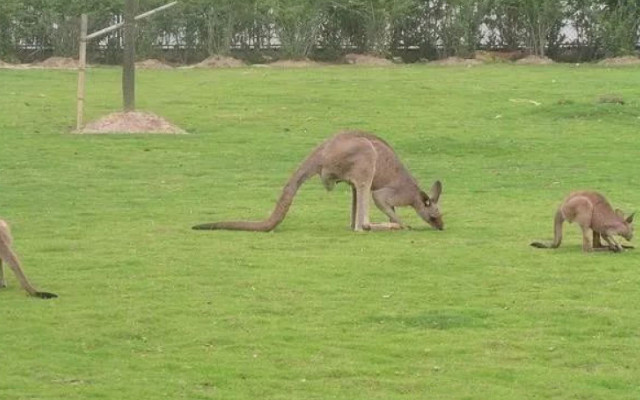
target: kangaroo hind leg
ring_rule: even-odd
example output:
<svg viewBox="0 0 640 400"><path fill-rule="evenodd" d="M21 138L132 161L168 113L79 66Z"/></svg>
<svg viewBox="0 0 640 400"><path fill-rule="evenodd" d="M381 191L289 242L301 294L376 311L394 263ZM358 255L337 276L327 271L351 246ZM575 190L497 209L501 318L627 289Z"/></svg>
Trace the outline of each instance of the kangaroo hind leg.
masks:
<svg viewBox="0 0 640 400"><path fill-rule="evenodd" d="M370 184L366 183L362 183L355 186L356 198L356 208L354 226L355 231L370 230L369 210Z"/></svg>
<svg viewBox="0 0 640 400"><path fill-rule="evenodd" d="M582 248L584 252L591 252L593 249L591 242L591 239L590 239L592 235L588 226L581 225L581 227L583 238L583 243Z"/></svg>
<svg viewBox="0 0 640 400"><path fill-rule="evenodd" d="M355 205L355 216L353 222L353 231L368 230L370 225L369 216L369 204L371 193L371 187L375 170L375 164L366 163L362 163L346 173L346 179L351 185L355 194L355 201L352 202L352 212L354 203Z"/></svg>
<svg viewBox="0 0 640 400"><path fill-rule="evenodd" d="M568 220L571 222L575 222L581 227L583 238L583 243L582 247L584 252L589 252L593 250L591 239L597 232L592 232L591 226L592 226L593 205L589 200L582 197L576 197L567 202L564 206L564 213L568 215Z"/></svg>
<svg viewBox="0 0 640 400"><path fill-rule="evenodd" d="M352 191L351 206L351 229L354 230L355 228L356 223L357 203L357 193L355 188L352 184L351 187Z"/></svg>
<svg viewBox="0 0 640 400"><path fill-rule="evenodd" d="M323 169L321 175L326 187L329 183L329 178L334 177L336 181L345 181L351 185L355 194L355 214L352 218L353 230L359 231L368 229L369 223L368 208L369 198L371 194L371 188L376 167L377 153L370 141L365 138L357 137L335 141L327 146L324 151Z"/></svg>
<svg viewBox="0 0 640 400"><path fill-rule="evenodd" d="M370 157L362 157L356 164L347 174L347 179L355 189L356 199L356 204L354 230L357 231L370 229L369 210L372 183L375 172L375 153L371 154L364 154Z"/></svg>

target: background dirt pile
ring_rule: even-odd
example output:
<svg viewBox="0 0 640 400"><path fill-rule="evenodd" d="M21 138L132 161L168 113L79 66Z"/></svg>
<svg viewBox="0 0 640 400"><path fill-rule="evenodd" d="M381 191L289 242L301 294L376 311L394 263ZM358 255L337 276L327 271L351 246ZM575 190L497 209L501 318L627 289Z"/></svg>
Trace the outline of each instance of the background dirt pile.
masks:
<svg viewBox="0 0 640 400"><path fill-rule="evenodd" d="M119 112L110 114L96 121L89 123L77 133L151 133L174 134L183 134L187 132L169 122L163 118L152 113L136 111L134 112Z"/></svg>

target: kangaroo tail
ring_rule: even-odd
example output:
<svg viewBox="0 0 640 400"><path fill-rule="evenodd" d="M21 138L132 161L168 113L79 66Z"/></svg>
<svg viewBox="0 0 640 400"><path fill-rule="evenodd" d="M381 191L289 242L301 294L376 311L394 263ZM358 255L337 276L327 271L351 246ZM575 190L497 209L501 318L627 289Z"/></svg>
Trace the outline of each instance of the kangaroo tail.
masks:
<svg viewBox="0 0 640 400"><path fill-rule="evenodd" d="M58 296L56 294L47 292L40 292L33 287L20 267L20 263L18 258L9 245L10 237L7 226L0 225L0 268L3 260L6 261L17 277L22 287L32 296L43 298L53 298Z"/></svg>
<svg viewBox="0 0 640 400"><path fill-rule="evenodd" d="M563 235L562 231L562 227L564 222L564 217L560 209L558 209L555 216L554 221L554 239L551 244L547 244L539 242L532 242L530 245L537 248L557 248L561 245Z"/></svg>
<svg viewBox="0 0 640 400"><path fill-rule="evenodd" d="M308 179L318 173L319 173L321 165L321 157L320 152L324 146L321 145L310 155L306 159L294 173L283 188L282 193L274 209L271 214L266 220L260 221L227 221L201 224L192 227L192 229L199 230L217 230L221 229L226 230L259 231L266 232L273 230L282 222L286 215L300 186Z"/></svg>
<svg viewBox="0 0 640 400"><path fill-rule="evenodd" d="M540 242L533 242L529 244L533 247L540 248L548 248L550 247L549 244L547 244Z"/></svg>

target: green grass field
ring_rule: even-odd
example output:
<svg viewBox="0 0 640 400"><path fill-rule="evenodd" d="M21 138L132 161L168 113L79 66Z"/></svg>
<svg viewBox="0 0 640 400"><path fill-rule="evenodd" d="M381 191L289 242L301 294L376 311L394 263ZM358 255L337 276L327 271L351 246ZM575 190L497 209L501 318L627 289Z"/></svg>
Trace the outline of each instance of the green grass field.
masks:
<svg viewBox="0 0 640 400"><path fill-rule="evenodd" d="M304 69L271 69L138 71L138 108L158 113L189 131L190 135L80 135L68 133L75 122L75 71L0 70L0 214L12 223L16 244L28 276L39 289L58 293L60 298L46 301L27 297L9 271L9 287L0 291L0 399L638 399L640 395L640 252L582 254L579 228L566 225L564 246L555 251L530 248L530 240L551 239L554 209L569 191L585 187L600 190L625 212L640 208L639 146L640 122L640 70L566 65L526 67L503 65L447 68L415 65L384 68L331 67ZM370 130L387 139L426 190L436 178L445 184L441 202L447 230L433 232L408 208L399 213L416 231L355 233L349 230L350 189L342 184L329 194L315 177L301 188L285 221L272 233L191 231L192 224L227 219L260 219L269 214L287 178L315 145L343 127ZM88 73L87 118L91 120L120 108L120 70L99 67ZM625 105L598 102L603 94L623 97ZM383 222L383 214L373 209L372 221Z"/></svg>

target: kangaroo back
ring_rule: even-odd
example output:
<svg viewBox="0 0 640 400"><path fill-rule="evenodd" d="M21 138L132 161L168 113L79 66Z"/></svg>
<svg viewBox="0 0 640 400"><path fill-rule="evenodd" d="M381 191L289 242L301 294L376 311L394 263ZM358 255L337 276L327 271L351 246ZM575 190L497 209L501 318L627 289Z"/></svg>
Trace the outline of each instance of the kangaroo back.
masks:
<svg viewBox="0 0 640 400"><path fill-rule="evenodd" d="M257 231L267 232L273 230L282 222L286 215L300 186L307 180L313 176L319 173L322 164L321 155L321 151L324 146L324 143L315 149L299 167L290 178L284 187L281 195L272 213L266 220L260 221L226 221L202 224L191 227L192 229L199 230L217 230L221 229L226 230Z"/></svg>

